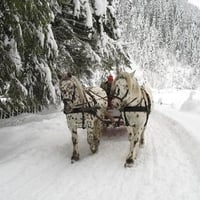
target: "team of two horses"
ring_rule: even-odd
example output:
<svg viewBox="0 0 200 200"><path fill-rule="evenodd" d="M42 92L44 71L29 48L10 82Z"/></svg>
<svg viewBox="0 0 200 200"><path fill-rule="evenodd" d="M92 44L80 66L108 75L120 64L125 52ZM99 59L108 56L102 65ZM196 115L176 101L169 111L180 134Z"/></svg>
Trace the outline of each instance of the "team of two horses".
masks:
<svg viewBox="0 0 200 200"><path fill-rule="evenodd" d="M78 136L77 131L78 128L87 128L87 140L90 147L92 153L95 153L98 149L100 141L101 133L103 129L104 124L103 124L105 113L107 109L107 97L106 93L102 88L98 87L94 87L84 88L80 83L76 77L69 75L62 78L60 82L60 86L62 99L64 104L64 113L66 114L67 122L68 126L71 131L72 135L73 151L71 159L72 162L79 160ZM126 72L122 72L117 76L113 82L112 88L112 92L113 98L112 103L113 107L117 109L121 112L121 116L127 129L129 136L130 145L128 154L125 163L125 167L131 167L134 163L137 153L138 148L144 144L144 133L148 120L150 112L151 106L151 95L149 91L139 85L136 79L133 75Z"/></svg>

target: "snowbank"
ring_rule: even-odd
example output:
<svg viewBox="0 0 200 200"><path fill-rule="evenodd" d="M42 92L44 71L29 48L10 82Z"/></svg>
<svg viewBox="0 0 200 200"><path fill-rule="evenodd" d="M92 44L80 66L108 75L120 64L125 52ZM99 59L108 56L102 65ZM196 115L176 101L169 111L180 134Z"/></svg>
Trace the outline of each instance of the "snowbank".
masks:
<svg viewBox="0 0 200 200"><path fill-rule="evenodd" d="M171 106L171 107L181 111L190 112L200 113L200 91L198 90L182 90L168 89L164 89L162 90L153 90L154 102L159 104L162 105L167 105Z"/></svg>

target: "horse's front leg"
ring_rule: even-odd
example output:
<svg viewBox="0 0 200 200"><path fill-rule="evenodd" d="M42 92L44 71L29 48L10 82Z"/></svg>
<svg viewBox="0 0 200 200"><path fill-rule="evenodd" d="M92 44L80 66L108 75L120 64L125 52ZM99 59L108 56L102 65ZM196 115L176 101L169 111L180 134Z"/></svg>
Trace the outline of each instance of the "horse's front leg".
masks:
<svg viewBox="0 0 200 200"><path fill-rule="evenodd" d="M124 165L126 167L132 167L134 163L135 157L136 159L137 148L139 145L139 137L137 137L138 133L137 132L133 127L129 126L128 125L127 129L129 136L130 147L128 155L126 159L126 161Z"/></svg>
<svg viewBox="0 0 200 200"><path fill-rule="evenodd" d="M75 114L70 114L72 115L67 115L67 121L68 127L71 132L71 136L73 148L73 150L71 158L71 163L74 163L74 161L78 161L79 160L79 156L78 141L77 126L74 122L74 118L77 117L73 115Z"/></svg>
<svg viewBox="0 0 200 200"><path fill-rule="evenodd" d="M90 121L88 121L87 126L87 139L89 146L90 144L90 149L92 153L96 153L98 149L99 142L95 136L95 129L94 124L95 126L95 121L93 117L92 117Z"/></svg>
<svg viewBox="0 0 200 200"><path fill-rule="evenodd" d="M98 149L99 143L100 145L100 140L103 129L103 125L101 121L98 119L96 119L94 123L94 141ZM103 120L103 117L102 118Z"/></svg>
<svg viewBox="0 0 200 200"><path fill-rule="evenodd" d="M78 138L77 129L72 129L72 137L73 151L71 159L71 163L74 163L74 161L78 161L80 156L79 157L78 142Z"/></svg>

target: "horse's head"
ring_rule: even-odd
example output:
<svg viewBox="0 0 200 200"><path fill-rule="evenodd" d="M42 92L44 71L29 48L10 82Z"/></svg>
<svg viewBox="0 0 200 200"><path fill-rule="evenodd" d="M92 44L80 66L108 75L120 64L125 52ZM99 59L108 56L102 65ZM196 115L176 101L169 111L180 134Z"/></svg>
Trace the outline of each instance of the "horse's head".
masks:
<svg viewBox="0 0 200 200"><path fill-rule="evenodd" d="M112 104L114 107L118 109L129 104L136 95L137 91L137 86L136 79L133 77L131 76L133 75L126 72L121 72L116 78L113 83L111 91L112 91L113 97Z"/></svg>
<svg viewBox="0 0 200 200"><path fill-rule="evenodd" d="M119 78L117 79L113 82L113 83L111 91L113 97L112 101L112 105L116 108L118 109L122 107L124 103L124 101L127 97L128 92L129 92L127 81L123 78Z"/></svg>
<svg viewBox="0 0 200 200"><path fill-rule="evenodd" d="M82 101L83 96L81 92L81 87L76 78L72 76L73 77L67 77L66 79L62 79L60 83L61 96L64 104L64 112L67 113L71 112L74 107Z"/></svg>

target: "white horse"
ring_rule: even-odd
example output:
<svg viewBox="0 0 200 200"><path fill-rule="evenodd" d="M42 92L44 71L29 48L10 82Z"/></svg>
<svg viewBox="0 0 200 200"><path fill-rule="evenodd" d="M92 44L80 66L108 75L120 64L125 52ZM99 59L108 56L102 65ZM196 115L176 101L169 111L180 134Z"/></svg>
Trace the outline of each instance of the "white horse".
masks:
<svg viewBox="0 0 200 200"><path fill-rule="evenodd" d="M133 75L126 72L121 72L116 78L113 83L112 88L113 98L112 103L114 107L120 110L123 119L129 135L130 147L128 155L125 163L125 167L131 167L134 163L137 153L138 147L144 144L144 133L148 120L151 109L152 101L152 95L145 90L144 86L140 87L136 79Z"/></svg>
<svg viewBox="0 0 200 200"><path fill-rule="evenodd" d="M87 128L87 140L90 147L91 152L94 153L98 150L100 139L100 135L103 128L103 125L101 120L107 107L107 97L106 93L102 88L98 87L83 88L77 78L68 74L63 77L60 81L60 85L61 95L64 105L64 112L66 115L68 126L71 131L72 135L73 151L71 159L72 163L75 161L79 160L78 138L77 131L78 128Z"/></svg>

